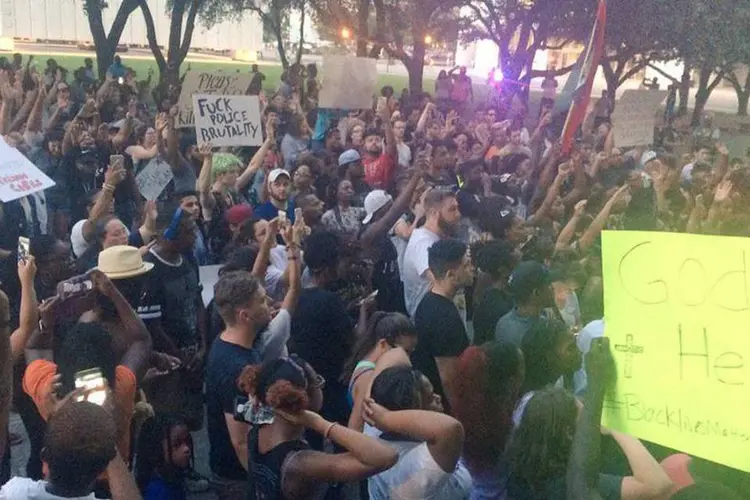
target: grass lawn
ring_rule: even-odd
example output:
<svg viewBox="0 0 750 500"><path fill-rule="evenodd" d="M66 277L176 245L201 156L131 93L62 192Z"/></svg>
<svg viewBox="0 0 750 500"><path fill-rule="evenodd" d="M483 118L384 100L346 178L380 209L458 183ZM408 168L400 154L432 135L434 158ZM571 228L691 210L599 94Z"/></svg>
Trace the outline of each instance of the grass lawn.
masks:
<svg viewBox="0 0 750 500"><path fill-rule="evenodd" d="M249 72L252 63L228 61L190 61L183 63L180 71L184 72L189 64L193 70L205 71L206 70L235 72ZM72 72L82 66L85 58L90 56L96 63L95 55L55 55L51 56L44 53L34 54L40 68L44 67L47 58L53 58L63 67L70 71L68 79L72 78ZM127 53L120 55L124 65L131 67L136 71L139 79L145 79L148 73L149 68L153 68L156 77L158 73L158 68L154 60L141 58L129 58ZM259 62L259 68L267 77L265 84L266 89L271 90L276 88L280 78L282 70L281 65L265 64ZM389 85L393 87L399 95L402 88L408 87L408 77L399 75L381 74L377 77L379 87Z"/></svg>

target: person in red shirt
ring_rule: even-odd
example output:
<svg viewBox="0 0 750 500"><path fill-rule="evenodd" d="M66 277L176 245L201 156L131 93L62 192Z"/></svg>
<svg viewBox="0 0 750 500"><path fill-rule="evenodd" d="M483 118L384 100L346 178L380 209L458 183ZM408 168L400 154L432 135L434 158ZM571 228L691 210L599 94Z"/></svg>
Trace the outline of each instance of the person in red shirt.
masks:
<svg viewBox="0 0 750 500"><path fill-rule="evenodd" d="M397 144L390 119L390 114L386 107L378 110L383 126L385 134L385 142L378 129L370 129L365 132L364 141L364 152L362 156L362 161L365 171L365 180L371 188L387 190L392 184L395 177L395 169L398 159Z"/></svg>

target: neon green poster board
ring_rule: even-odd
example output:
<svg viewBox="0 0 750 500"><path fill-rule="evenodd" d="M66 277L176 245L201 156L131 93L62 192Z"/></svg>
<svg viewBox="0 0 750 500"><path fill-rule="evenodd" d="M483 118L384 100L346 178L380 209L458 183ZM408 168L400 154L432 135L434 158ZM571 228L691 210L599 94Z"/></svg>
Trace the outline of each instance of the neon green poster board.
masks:
<svg viewBox="0 0 750 500"><path fill-rule="evenodd" d="M617 368L617 387L605 398L603 424L646 440L738 469L750 472L750 267L750 238L717 237L669 233L609 231L602 235L605 323Z"/></svg>

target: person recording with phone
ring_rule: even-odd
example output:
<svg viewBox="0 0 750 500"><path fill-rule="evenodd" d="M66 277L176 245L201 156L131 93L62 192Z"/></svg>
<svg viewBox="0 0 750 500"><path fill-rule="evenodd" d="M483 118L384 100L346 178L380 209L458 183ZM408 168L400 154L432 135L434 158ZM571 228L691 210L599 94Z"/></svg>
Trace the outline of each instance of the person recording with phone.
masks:
<svg viewBox="0 0 750 500"><path fill-rule="evenodd" d="M40 327L31 337L26 347L27 366L23 379L23 389L34 401L42 417L47 421L51 412L49 405L51 393L66 394L75 389L81 374L94 369L98 370L105 384L113 393L118 435L118 451L127 460L130 456L130 426L138 381L142 379L151 362L152 344L149 333L131 305L112 280L118 281L127 295L136 295L137 285L126 280L141 276L149 272L152 266L143 262L137 249L129 247L114 247L101 254L99 269L60 284L58 295L42 304ZM50 319L77 312L79 308L85 311L62 339L56 339Z"/></svg>

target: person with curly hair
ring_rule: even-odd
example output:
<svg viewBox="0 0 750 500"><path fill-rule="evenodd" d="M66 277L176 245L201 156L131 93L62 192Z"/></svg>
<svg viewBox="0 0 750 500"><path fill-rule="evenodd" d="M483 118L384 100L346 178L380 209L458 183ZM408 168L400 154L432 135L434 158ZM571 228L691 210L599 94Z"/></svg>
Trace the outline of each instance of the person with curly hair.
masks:
<svg viewBox="0 0 750 500"><path fill-rule="evenodd" d="M157 414L144 422L138 437L136 449L136 462L134 470L134 475L139 489L146 500L175 500L187 498L186 474L193 464L193 442L185 419L173 414Z"/></svg>
<svg viewBox="0 0 750 500"><path fill-rule="evenodd" d="M259 365L250 365L244 368L237 381L238 387L249 396L254 409L269 407L274 415L270 423L253 425L248 438L248 498L255 500L296 500L321 498L328 484L359 481L386 470L395 464L398 457L395 451L384 442L325 419L317 413L322 406L325 381L310 365L297 356L275 360ZM345 452L332 454L312 450L303 436L308 429L321 435Z"/></svg>
<svg viewBox="0 0 750 500"><path fill-rule="evenodd" d="M73 402L71 393L61 401L57 401L45 435L45 446L42 452L42 459L49 469L45 481L35 481L29 478L15 477L5 484L0 491L0 499L44 499L48 500L81 499L93 499L95 483L106 470L111 499L117 500L130 500L140 498L136 484L123 459L117 451L117 431L114 419L103 407L86 401Z"/></svg>

